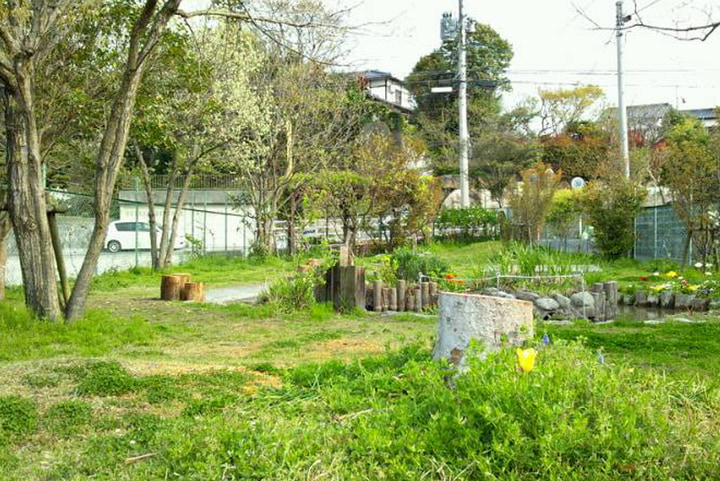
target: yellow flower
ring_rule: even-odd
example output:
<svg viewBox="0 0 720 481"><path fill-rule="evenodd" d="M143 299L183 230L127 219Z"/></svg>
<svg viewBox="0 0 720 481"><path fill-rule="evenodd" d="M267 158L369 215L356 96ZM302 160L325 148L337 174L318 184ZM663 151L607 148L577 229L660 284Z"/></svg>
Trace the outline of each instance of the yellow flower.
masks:
<svg viewBox="0 0 720 481"><path fill-rule="evenodd" d="M665 275L669 278L674 278L678 276L677 272L673 271L670 271Z"/></svg>
<svg viewBox="0 0 720 481"><path fill-rule="evenodd" d="M537 352L534 348L524 349L526 350L518 349L517 348L516 352L518 363L520 367L523 372L529 372L533 369Z"/></svg>
<svg viewBox="0 0 720 481"><path fill-rule="evenodd" d="M691 285L687 286L687 288L690 292L694 292L698 290L700 286L698 285Z"/></svg>
<svg viewBox="0 0 720 481"><path fill-rule="evenodd" d="M660 292L664 290L667 287L664 285L654 285L656 286L652 286L651 289L656 292Z"/></svg>

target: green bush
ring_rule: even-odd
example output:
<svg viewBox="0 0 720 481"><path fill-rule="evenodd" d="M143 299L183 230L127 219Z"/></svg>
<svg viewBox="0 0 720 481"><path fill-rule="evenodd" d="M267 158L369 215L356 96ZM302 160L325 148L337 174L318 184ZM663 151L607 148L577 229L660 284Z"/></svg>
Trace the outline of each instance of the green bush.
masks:
<svg viewBox="0 0 720 481"><path fill-rule="evenodd" d="M0 442L3 438L8 439L33 433L37 427L38 419L37 407L33 401L17 396L2 396L0 399Z"/></svg>
<svg viewBox="0 0 720 481"><path fill-rule="evenodd" d="M77 393L85 395L108 396L115 396L124 394L136 390L138 386L138 381L134 378L121 366L115 362L98 362L89 366L84 376L77 387Z"/></svg>
<svg viewBox="0 0 720 481"><path fill-rule="evenodd" d="M316 304L314 293L315 285L323 281L317 271L311 271L306 273L299 273L293 278L279 280L270 285L267 295L267 300L281 311L290 312L307 309Z"/></svg>
<svg viewBox="0 0 720 481"><path fill-rule="evenodd" d="M485 209L478 206L473 206L466 208L446 208L441 210L435 221L435 236L441 238L468 241L480 239L495 239L498 235L499 220L497 211Z"/></svg>
<svg viewBox="0 0 720 481"><path fill-rule="evenodd" d="M416 250L409 248L399 248L394 251L391 256L391 264L396 267L396 278L411 281L417 281L420 274L422 274L434 277L439 277L444 273L448 271L450 267L446 262L437 256L429 252Z"/></svg>
<svg viewBox="0 0 720 481"><path fill-rule="evenodd" d="M581 197L583 209L593 230L595 245L604 256L614 259L626 256L634 246L635 236L634 221L641 209L648 191L631 180L615 175L607 179L594 181L586 186Z"/></svg>
<svg viewBox="0 0 720 481"><path fill-rule="evenodd" d="M55 404L49 409L45 415L44 420L50 431L54 432L61 435L69 435L75 433L81 428L88 425L92 421L93 415L92 407L88 403L78 400L65 400Z"/></svg>

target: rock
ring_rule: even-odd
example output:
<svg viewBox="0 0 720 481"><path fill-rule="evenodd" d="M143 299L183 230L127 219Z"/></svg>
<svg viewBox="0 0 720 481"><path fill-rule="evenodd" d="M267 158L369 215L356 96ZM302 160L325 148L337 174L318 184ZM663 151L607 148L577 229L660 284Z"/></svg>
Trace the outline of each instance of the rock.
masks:
<svg viewBox="0 0 720 481"><path fill-rule="evenodd" d="M646 306L649 307L655 307L659 306L659 297L654 295L651 295L647 296Z"/></svg>
<svg viewBox="0 0 720 481"><path fill-rule="evenodd" d="M605 292L591 292L592 298L593 296L595 306L595 310L594 315L588 315L588 317L592 317L597 321L603 321L607 320L606 311L606 297Z"/></svg>
<svg viewBox="0 0 720 481"><path fill-rule="evenodd" d="M547 297L540 297L534 301L535 305L541 310L550 312L558 310L560 308L560 304L555 300L551 298Z"/></svg>
<svg viewBox="0 0 720 481"><path fill-rule="evenodd" d="M503 291L496 288L491 287L483 290L482 293L484 295L495 297L505 298L510 299L515 299L515 296L509 293Z"/></svg>
<svg viewBox="0 0 720 481"><path fill-rule="evenodd" d="M590 293L586 292L579 292L572 295L570 299L572 307L574 307L580 310L584 307L587 308L593 308L594 310L595 305L593 297Z"/></svg>
<svg viewBox="0 0 720 481"><path fill-rule="evenodd" d="M661 292L659 297L660 307L666 309L671 309L675 307L675 293L668 291Z"/></svg>
<svg viewBox="0 0 720 481"><path fill-rule="evenodd" d="M711 310L719 310L720 308L720 300L716 299L710 301L709 308Z"/></svg>
<svg viewBox="0 0 720 481"><path fill-rule="evenodd" d="M694 311L699 311L703 312L708 310L710 302L710 299L706 298L694 297L690 302L690 308Z"/></svg>
<svg viewBox="0 0 720 481"><path fill-rule="evenodd" d="M693 295L679 293L675 295L675 309L690 309L692 300L695 299Z"/></svg>
<svg viewBox="0 0 720 481"><path fill-rule="evenodd" d="M647 299L648 297L646 292L642 291L637 291L635 294L635 303L634 305L639 307L643 307L647 306Z"/></svg>
<svg viewBox="0 0 720 481"><path fill-rule="evenodd" d="M516 299L520 300L533 302L539 298L540 296L537 294L533 292L521 290L519 290L514 293Z"/></svg>
<svg viewBox="0 0 720 481"><path fill-rule="evenodd" d="M627 306L633 306L635 303L635 295L633 294L626 294L622 296L623 298L623 304Z"/></svg>
<svg viewBox="0 0 720 481"><path fill-rule="evenodd" d="M563 295L557 293L552 295L552 297L559 305L560 309L567 309L571 307L571 300L567 297Z"/></svg>

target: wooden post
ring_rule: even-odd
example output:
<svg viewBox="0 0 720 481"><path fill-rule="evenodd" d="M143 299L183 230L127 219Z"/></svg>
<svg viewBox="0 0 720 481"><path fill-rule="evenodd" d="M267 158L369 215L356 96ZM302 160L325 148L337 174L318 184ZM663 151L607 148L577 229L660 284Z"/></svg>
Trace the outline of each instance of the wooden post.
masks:
<svg viewBox="0 0 720 481"><path fill-rule="evenodd" d="M398 280L396 288L397 303L398 311L406 311L406 298L405 294L406 290L406 280Z"/></svg>
<svg viewBox="0 0 720 481"><path fill-rule="evenodd" d="M56 215L54 211L50 211L47 213L52 245L54 252L56 263L61 284L61 292L64 305L67 305L70 296L70 292L66 269L58 229Z"/></svg>
<svg viewBox="0 0 720 481"><path fill-rule="evenodd" d="M390 288L389 291L389 310L392 311L398 311L397 294L397 289L395 288Z"/></svg>
<svg viewBox="0 0 720 481"><path fill-rule="evenodd" d="M382 304L383 308L383 312L388 311L390 306L390 288L383 288L383 300Z"/></svg>
<svg viewBox="0 0 720 481"><path fill-rule="evenodd" d="M595 303L595 317L596 321L604 321L607 319L606 306L606 298L604 284L602 282L594 284L591 288L591 294L594 299Z"/></svg>
<svg viewBox="0 0 720 481"><path fill-rule="evenodd" d="M429 282L425 281L424 280L421 284L421 290L422 308L423 310L427 309L430 305L430 293Z"/></svg>
<svg viewBox="0 0 720 481"><path fill-rule="evenodd" d="M420 286L416 286L414 290L414 311L419 312L423 311L422 310L422 290Z"/></svg>
<svg viewBox="0 0 720 481"><path fill-rule="evenodd" d="M607 320L613 319L617 316L618 308L618 285L617 281L607 281L603 283L605 295L605 314Z"/></svg>
<svg viewBox="0 0 720 481"><path fill-rule="evenodd" d="M382 303L382 294L383 284L381 280L374 280L373 283L373 310L376 312L381 312L383 304Z"/></svg>
<svg viewBox="0 0 720 481"><path fill-rule="evenodd" d="M432 280L429 284L430 305L433 306L437 305L438 297L438 286L437 282L433 281Z"/></svg>
<svg viewBox="0 0 720 481"><path fill-rule="evenodd" d="M372 311L374 306L373 299L373 287L369 284L366 283L365 287L366 297L366 310L371 311Z"/></svg>
<svg viewBox="0 0 720 481"><path fill-rule="evenodd" d="M407 299L407 306L406 310L409 311L414 311L415 309L415 300L414 291L412 287L408 288L406 299Z"/></svg>
<svg viewBox="0 0 720 481"><path fill-rule="evenodd" d="M201 282L189 282L184 284L180 297L182 301L187 301L204 302L204 284Z"/></svg>

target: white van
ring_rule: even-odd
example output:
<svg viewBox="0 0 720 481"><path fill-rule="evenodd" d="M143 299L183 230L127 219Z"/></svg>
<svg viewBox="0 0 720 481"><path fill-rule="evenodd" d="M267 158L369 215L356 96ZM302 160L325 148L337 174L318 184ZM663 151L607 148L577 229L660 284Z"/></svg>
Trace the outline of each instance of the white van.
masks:
<svg viewBox="0 0 720 481"><path fill-rule="evenodd" d="M114 221L109 225L104 247L110 252L115 253L123 250L150 249L150 225L146 222L122 221ZM175 243L174 249L183 249L186 245L184 234L178 232ZM157 244L159 246L162 234L162 229L157 226L156 231Z"/></svg>

